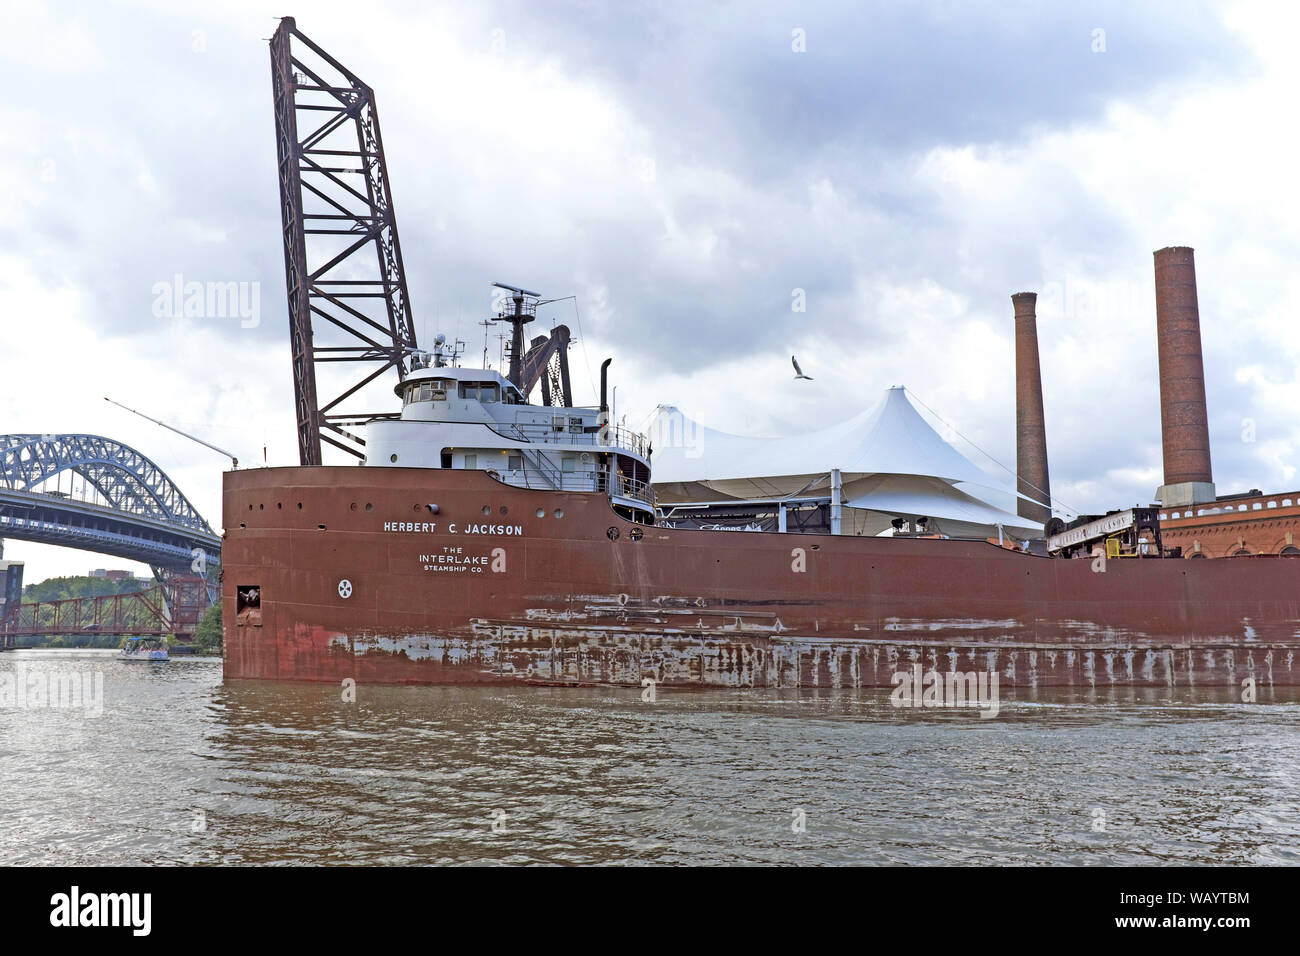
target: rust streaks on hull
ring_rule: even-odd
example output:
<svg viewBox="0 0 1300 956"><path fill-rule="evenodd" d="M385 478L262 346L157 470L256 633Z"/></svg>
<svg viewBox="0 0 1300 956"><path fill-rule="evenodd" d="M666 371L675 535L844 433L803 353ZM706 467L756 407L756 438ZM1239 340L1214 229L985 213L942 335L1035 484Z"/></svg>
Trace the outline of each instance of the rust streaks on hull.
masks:
<svg viewBox="0 0 1300 956"><path fill-rule="evenodd" d="M1003 686L1102 688L1124 686L1236 685L1249 676L1260 686L1300 683L1297 656L1293 648L1181 647L1084 646L1073 648L1030 646L1010 642L957 644L920 641L846 641L814 636L793 637L750 634L736 640L716 633L630 630L612 626L539 626L530 622L476 620L467 633L458 635L315 635L319 645L312 661L304 660L300 639L296 672L258 676L331 680L346 676L389 683L508 683L640 686L645 677L667 687L884 688L894 686L894 675L919 665L927 673L997 673Z"/></svg>

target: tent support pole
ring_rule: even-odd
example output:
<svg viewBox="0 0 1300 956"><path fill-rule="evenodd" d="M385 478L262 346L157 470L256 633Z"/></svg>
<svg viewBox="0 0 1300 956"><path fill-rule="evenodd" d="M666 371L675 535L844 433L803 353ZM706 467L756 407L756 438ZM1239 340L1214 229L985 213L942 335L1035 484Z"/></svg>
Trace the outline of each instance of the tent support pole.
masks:
<svg viewBox="0 0 1300 956"><path fill-rule="evenodd" d="M841 492L842 484L841 473L839 469L832 469L831 476L831 533L837 535L841 534L842 514L842 496Z"/></svg>

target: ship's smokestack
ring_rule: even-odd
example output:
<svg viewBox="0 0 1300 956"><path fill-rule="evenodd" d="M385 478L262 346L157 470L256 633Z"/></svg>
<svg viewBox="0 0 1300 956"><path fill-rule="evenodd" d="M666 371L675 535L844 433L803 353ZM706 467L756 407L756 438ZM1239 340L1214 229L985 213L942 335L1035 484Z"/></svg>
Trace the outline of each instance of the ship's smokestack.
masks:
<svg viewBox="0 0 1300 956"><path fill-rule="evenodd" d="M1215 489L1212 478L1202 352L1193 248L1169 246L1154 253L1156 297L1156 315L1161 402L1164 484L1156 493L1157 498L1166 508L1214 501Z"/></svg>
<svg viewBox="0 0 1300 956"><path fill-rule="evenodd" d="M600 412L607 413L609 410L607 399L607 370L613 359L608 357L601 365L600 388Z"/></svg>
<svg viewBox="0 0 1300 956"><path fill-rule="evenodd" d="M1036 292L1023 292L1012 295L1015 329L1017 452L1017 489L1020 494L1032 497L1032 502L1018 497L1018 514L1038 525L1044 525L1050 517L1050 490L1040 365L1036 321Z"/></svg>

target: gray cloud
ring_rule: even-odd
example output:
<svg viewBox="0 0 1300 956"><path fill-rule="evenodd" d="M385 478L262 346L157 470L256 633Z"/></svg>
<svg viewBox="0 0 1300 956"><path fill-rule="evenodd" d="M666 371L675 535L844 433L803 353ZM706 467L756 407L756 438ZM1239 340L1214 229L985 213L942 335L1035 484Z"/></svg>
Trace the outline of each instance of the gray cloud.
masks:
<svg viewBox="0 0 1300 956"><path fill-rule="evenodd" d="M418 330L458 329L477 353L490 280L517 281L554 295L579 294L588 338L637 354L647 375L707 368L727 356L765 361L792 340L811 336L863 357L864 376L899 366L871 365L873 352L914 363L918 321L933 340L954 332L862 292L931 283L967 301L970 317L1009 337L1009 293L1054 279L1047 262L1069 261L1082 276L1148 262L1152 244L1066 162L1036 182L1010 183L978 230L921 168L931 151L942 148L1015 153L1036 137L1098 122L1115 102L1149 103L1189 85L1232 82L1256 68L1211 5L1100 3L1083 9L1024 3L976 9L957 4L677 4L649 9L589 2L449 7L448 25L414 4L378 9L363 19L343 5L305 12L299 26L377 88ZM172 277L261 283L261 328L229 331L261 349L284 343L284 296L266 39L280 10L262 4L188 12L84 5L72 19L30 12L29 30L11 32L0 79L23 94L7 106L8 127L27 131L3 162L28 189L0 230L0 250L23 256L47 285L82 291L105 337L152 335L151 287ZM489 58L492 29L502 29L510 62L591 85L645 141L617 144L626 175L588 184L579 165L558 164L520 132L532 118L503 115L492 139L465 145L466 128L446 118L461 90L429 81L421 59L444 51ZM1096 414L1059 393L1049 404L1054 474L1083 480L1151 452L1156 425L1149 417L1124 451L1088 427ZM1228 429L1251 399L1227 362L1209 369L1216 428ZM1144 382L1128 382L1106 411L1122 421L1125 400L1150 410ZM475 153L513 160L489 185L476 180ZM1250 448L1218 450L1226 474L1249 474ZM987 425L989 444L1003 454L1011 440L1004 422ZM639 184L632 168L646 158L654 161L654 182ZM789 309L796 286L809 295L806 314ZM794 28L806 30L808 52L790 51ZM1091 53L1093 29L1106 30L1106 53ZM1044 349L1069 326L1043 324ZM591 146L579 136L570 144L575 158ZM19 34L41 38L21 51ZM1279 376L1282 358L1262 359Z"/></svg>

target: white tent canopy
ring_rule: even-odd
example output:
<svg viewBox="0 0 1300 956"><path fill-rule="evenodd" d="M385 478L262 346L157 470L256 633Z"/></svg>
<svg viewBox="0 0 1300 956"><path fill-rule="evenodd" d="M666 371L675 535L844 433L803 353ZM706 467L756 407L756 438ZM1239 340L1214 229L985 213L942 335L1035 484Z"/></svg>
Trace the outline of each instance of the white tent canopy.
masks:
<svg viewBox="0 0 1300 956"><path fill-rule="evenodd" d="M653 480L661 499L675 501L771 500L784 497L828 494L832 469L841 471L843 501L846 506L894 516L925 516L940 520L955 533L982 533L1000 525L1022 532L1042 532L1034 524L976 497L982 488L1015 498L1013 489L991 477L951 446L916 411L902 387L892 387L876 406L840 424L790 437L776 438L737 436L702 426L671 406L659 406L650 430L654 447Z"/></svg>

